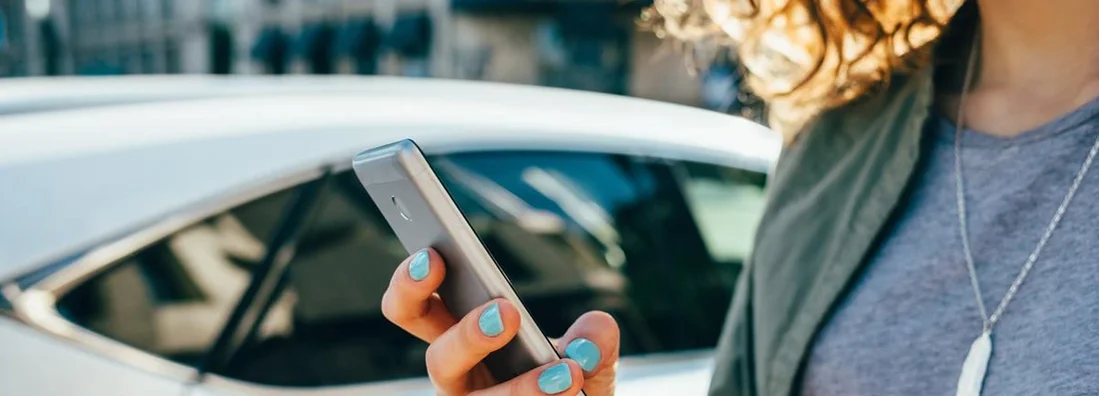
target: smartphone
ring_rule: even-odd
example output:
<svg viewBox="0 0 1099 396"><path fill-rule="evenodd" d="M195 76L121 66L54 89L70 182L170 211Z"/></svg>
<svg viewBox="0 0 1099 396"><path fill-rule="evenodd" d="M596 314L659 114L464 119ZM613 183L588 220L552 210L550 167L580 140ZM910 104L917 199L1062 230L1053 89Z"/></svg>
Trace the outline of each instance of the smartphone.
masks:
<svg viewBox="0 0 1099 396"><path fill-rule="evenodd" d="M517 307L521 317L521 325L517 336L503 348L489 355L483 362L497 381L503 382L537 367L560 358L550 341L539 329L516 294L510 282L459 209L416 144L410 139L358 153L353 160L353 169L365 189L409 254L425 248L434 248L446 262L446 278L437 292L452 313L459 319L494 298L505 298Z"/></svg>

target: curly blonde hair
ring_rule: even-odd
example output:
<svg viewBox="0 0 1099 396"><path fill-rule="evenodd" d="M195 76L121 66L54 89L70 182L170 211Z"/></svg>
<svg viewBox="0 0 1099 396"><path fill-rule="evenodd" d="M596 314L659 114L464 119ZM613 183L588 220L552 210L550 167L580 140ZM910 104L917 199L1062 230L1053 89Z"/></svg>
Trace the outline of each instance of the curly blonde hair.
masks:
<svg viewBox="0 0 1099 396"><path fill-rule="evenodd" d="M654 0L653 5L642 13L641 20L660 37L670 37L689 43L727 44L734 48L750 89L768 103L770 124L790 140L804 124L820 111L841 106L887 84L894 73L925 66L930 58L929 44L941 35L947 23L965 0Z"/></svg>

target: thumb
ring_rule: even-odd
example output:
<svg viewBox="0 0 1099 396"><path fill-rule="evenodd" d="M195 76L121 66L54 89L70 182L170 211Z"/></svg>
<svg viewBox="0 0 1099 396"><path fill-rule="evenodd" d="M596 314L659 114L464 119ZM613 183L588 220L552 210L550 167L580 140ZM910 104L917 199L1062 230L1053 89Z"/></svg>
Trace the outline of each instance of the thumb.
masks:
<svg viewBox="0 0 1099 396"><path fill-rule="evenodd" d="M579 317L563 336L554 343L557 347L559 354L563 357L571 359L579 363L584 373L585 378L583 390L587 396L614 396L617 366L619 355L620 334L618 325L611 315L600 311L590 311Z"/></svg>

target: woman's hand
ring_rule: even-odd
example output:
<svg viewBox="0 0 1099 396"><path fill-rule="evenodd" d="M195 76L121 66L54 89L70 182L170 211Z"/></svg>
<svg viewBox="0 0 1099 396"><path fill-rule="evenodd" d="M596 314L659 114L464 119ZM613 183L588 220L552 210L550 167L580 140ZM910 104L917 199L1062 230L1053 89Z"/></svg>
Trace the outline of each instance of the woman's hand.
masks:
<svg viewBox="0 0 1099 396"><path fill-rule="evenodd" d="M481 362L488 354L501 348L517 334L520 323L519 313L514 305L502 298L490 301L459 320L452 315L435 292L445 277L445 266L439 255L430 249L415 253L398 267L383 298L382 306L385 317L409 333L429 343L425 358L428 374L439 395L451 396L576 395L581 389L589 396L612 396L614 391L619 342L619 330L613 318L604 312L589 312L579 317L563 337L554 342L560 354L568 358L542 366L503 383L495 383Z"/></svg>

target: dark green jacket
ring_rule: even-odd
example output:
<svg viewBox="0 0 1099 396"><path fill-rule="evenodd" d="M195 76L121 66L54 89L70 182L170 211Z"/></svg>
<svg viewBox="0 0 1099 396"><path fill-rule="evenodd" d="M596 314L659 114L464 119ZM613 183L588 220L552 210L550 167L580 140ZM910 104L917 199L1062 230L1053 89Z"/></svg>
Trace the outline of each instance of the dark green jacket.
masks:
<svg viewBox="0 0 1099 396"><path fill-rule="evenodd" d="M781 156L770 183L769 200L748 265L737 286L717 352L711 396L796 395L800 373L815 333L824 325L835 304L846 292L897 204L914 171L921 151L921 131L929 112L933 94L931 72L927 70L895 78L884 91L818 117Z"/></svg>

